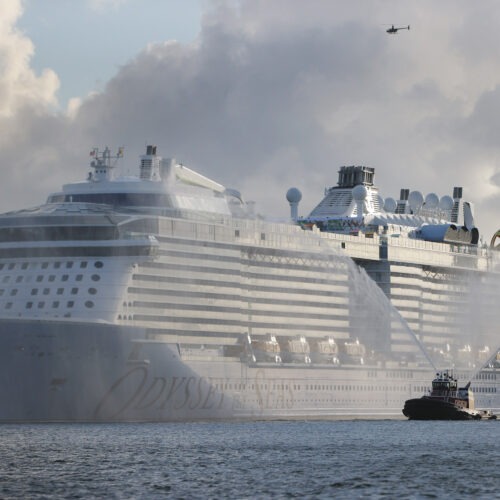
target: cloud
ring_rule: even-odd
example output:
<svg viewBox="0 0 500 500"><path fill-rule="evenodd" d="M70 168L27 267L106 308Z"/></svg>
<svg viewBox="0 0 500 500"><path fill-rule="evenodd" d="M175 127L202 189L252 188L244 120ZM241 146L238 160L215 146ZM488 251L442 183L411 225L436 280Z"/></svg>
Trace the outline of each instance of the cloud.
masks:
<svg viewBox="0 0 500 500"><path fill-rule="evenodd" d="M16 22L22 14L22 6L20 0L12 0L0 3L0 94L2 98L0 102L0 117L7 117L12 116L21 108L25 106L32 106L40 110L56 104L56 98L55 94L59 86L59 81L56 74L50 70L46 70L38 77L31 68L30 64L34 51L33 43L16 28Z"/></svg>
<svg viewBox="0 0 500 500"><path fill-rule="evenodd" d="M57 89L57 77L50 71L36 77L29 66L33 44L14 29L21 7L5 12L10 34L0 38L1 62L11 66L1 82L9 88L6 111L2 119L10 132L0 140L2 163L21 167L42 181L30 187L23 201L20 196L25 190L18 169L5 175L10 189L2 201L3 207L44 198L49 187L57 189L60 183L86 176L85 154L93 145L126 145L126 169L134 172L145 142L156 143L164 156L173 156L219 182L240 189L247 198L256 200L259 211L283 216L289 213L284 194L292 184L304 192L299 213L306 214L320 201L325 186L336 185L338 167L347 164L374 165L382 195L396 197L401 187L450 195L454 185L464 185L464 194L476 202L477 218L488 235L497 228L496 213L500 205L500 148L495 141L500 105L500 73L492 48L499 45L500 6L488 0L481 3L481 17L488 17L488 47L476 40L468 46L467 37L476 38L481 24L473 14L477 6L464 1L423 2L402 5L400 1L371 2L275 0L275 1L212 2L206 9L199 38L191 45L168 41L150 45L121 68L101 92L73 101L68 114L56 114L50 109ZM411 24L411 31L387 36L383 23ZM22 64L8 55L23 53Z"/></svg>
<svg viewBox="0 0 500 500"><path fill-rule="evenodd" d="M128 0L88 0L89 7L95 11L102 12L111 9L115 9L120 7L128 2Z"/></svg>

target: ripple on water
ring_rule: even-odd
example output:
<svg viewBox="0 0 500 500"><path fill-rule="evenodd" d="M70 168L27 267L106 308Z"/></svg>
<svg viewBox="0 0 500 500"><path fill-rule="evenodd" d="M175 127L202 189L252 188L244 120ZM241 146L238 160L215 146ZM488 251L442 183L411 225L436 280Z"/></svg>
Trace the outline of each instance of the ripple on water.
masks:
<svg viewBox="0 0 500 500"><path fill-rule="evenodd" d="M55 425L0 425L0 498L87 498L91 497L138 498L339 498L499 498L497 478L499 424L495 422L338 421L334 422L267 422L247 423Z"/></svg>

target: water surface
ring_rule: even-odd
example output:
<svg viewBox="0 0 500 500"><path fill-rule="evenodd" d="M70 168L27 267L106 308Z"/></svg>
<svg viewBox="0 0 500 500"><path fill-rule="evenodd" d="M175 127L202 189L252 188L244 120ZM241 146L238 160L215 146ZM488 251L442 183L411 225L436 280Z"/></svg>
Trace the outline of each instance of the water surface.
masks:
<svg viewBox="0 0 500 500"><path fill-rule="evenodd" d="M122 424L78 424L0 425L0 498L340 498L500 498L499 463L500 421L442 422L402 421L264 422L244 423Z"/></svg>

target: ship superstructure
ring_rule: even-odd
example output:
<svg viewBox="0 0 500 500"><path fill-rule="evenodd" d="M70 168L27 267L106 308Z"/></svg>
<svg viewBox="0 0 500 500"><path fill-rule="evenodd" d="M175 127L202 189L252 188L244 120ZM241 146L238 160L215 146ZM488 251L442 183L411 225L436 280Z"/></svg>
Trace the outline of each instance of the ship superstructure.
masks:
<svg viewBox="0 0 500 500"><path fill-rule="evenodd" d="M0 215L0 342L1 348L0 420L29 421L177 420L217 418L265 418L399 415L402 401L423 390L447 346L450 359L466 377L479 362L479 351L491 361L475 380L478 400L484 394L488 408L498 407L497 370L487 330L468 343L467 328L456 329L470 275L482 279L492 268L490 252L478 246L474 236L462 244L449 243L451 223L441 242L420 239L424 225L442 226L444 219L436 214L406 214L412 195L393 213L386 209L373 183L373 168L342 168L339 186L331 189L309 218L293 223L269 222L257 216L236 190L228 189L172 159L162 160L154 146L148 146L136 177L120 177L114 173L123 151L113 156L109 149L92 151L92 171L84 182L65 185L42 206ZM290 189L288 199L296 208L301 194ZM412 221L403 229L402 216ZM458 351L467 350L462 363Z"/></svg>
<svg viewBox="0 0 500 500"><path fill-rule="evenodd" d="M373 183L374 169L361 166L349 166L340 168L338 185L325 190L325 197L307 217L295 219L305 229L316 228L325 233L332 233L344 239L343 248L378 284L438 365L450 364L473 367L486 361L493 354L490 350L498 347L496 327L498 321L495 304L499 291L499 285L496 253L479 241L479 232L474 222L472 203L462 200L462 187L453 188L453 196L430 193L424 197L420 192L402 188L399 199L387 198L383 200ZM401 353L406 351L407 336L400 337L398 326L390 328L394 342L398 342Z"/></svg>

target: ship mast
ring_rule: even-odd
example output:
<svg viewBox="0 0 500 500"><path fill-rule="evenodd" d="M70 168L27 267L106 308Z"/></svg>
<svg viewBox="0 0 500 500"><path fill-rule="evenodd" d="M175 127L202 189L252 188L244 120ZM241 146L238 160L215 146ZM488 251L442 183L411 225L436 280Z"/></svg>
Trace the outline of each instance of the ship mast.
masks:
<svg viewBox="0 0 500 500"><path fill-rule="evenodd" d="M94 172L89 174L89 180L95 182L109 181L113 179L113 171L119 159L123 157L123 147L120 147L115 155L112 155L110 150L106 145L104 151L100 152L98 148L94 148L91 152L90 155L93 159L90 164L93 169L94 167Z"/></svg>

